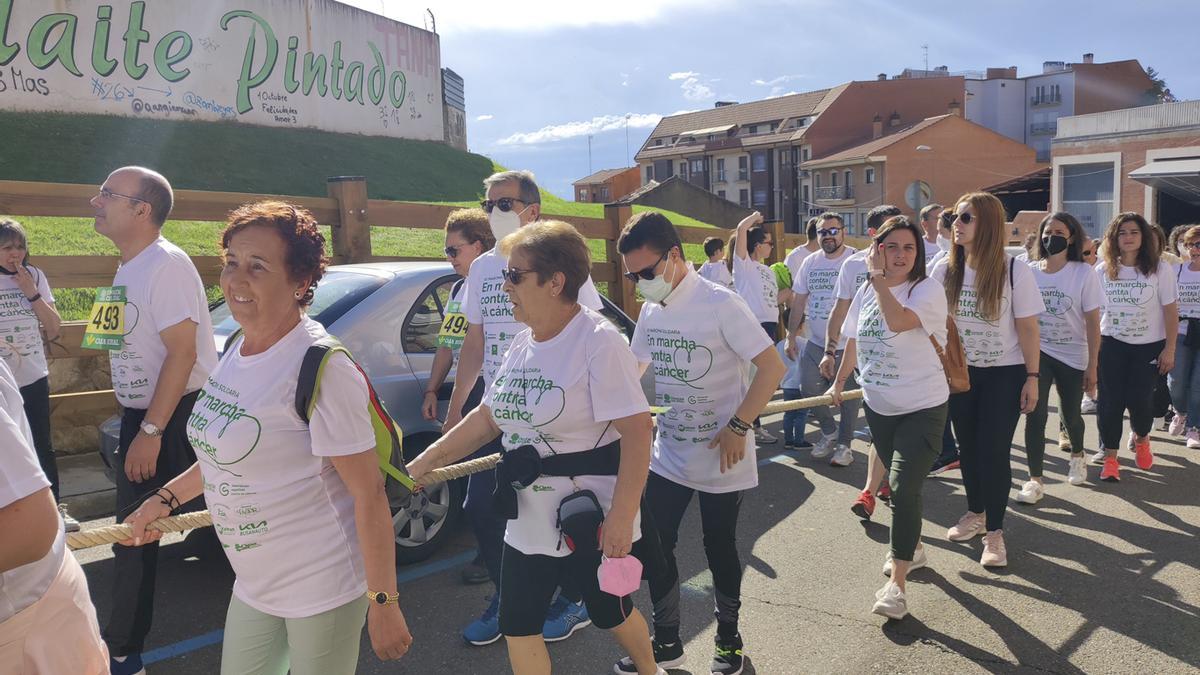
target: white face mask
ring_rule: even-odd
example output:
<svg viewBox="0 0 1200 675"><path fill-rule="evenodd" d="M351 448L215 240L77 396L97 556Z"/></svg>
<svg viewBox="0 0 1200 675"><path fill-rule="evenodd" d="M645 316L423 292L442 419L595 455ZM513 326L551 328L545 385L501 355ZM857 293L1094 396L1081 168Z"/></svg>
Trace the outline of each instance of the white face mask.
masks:
<svg viewBox="0 0 1200 675"><path fill-rule="evenodd" d="M637 288L648 301L660 304L670 295L673 290L673 282L667 281L665 278L666 271L672 267L673 260L668 259L668 265L664 270L664 274L658 275L653 279L649 280L643 279L639 279L637 283Z"/></svg>
<svg viewBox="0 0 1200 675"><path fill-rule="evenodd" d="M520 216L530 207L528 206L519 213L513 210L503 211L496 205L489 215L489 223L493 234L497 242L509 235L516 232L521 226Z"/></svg>

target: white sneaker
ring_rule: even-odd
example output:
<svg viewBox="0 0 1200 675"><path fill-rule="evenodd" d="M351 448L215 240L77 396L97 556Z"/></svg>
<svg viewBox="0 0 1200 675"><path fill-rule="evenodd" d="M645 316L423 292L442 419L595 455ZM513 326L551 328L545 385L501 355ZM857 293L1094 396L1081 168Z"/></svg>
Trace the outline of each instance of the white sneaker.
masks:
<svg viewBox="0 0 1200 675"><path fill-rule="evenodd" d="M1169 426L1168 431L1172 436L1183 436L1187 429L1186 424L1187 420L1185 415L1176 413L1172 418Z"/></svg>
<svg viewBox="0 0 1200 675"><path fill-rule="evenodd" d="M1082 485L1087 479L1087 474L1086 461L1083 456L1072 456L1069 461L1068 482L1074 486Z"/></svg>
<svg viewBox="0 0 1200 675"><path fill-rule="evenodd" d="M778 442L778 438L768 433L764 427L759 427L755 429L754 435L757 444L774 444Z"/></svg>
<svg viewBox="0 0 1200 675"><path fill-rule="evenodd" d="M927 558L924 546L920 544L915 550L908 572L910 573L927 565ZM883 575L891 577L893 568L893 556L889 549L883 567Z"/></svg>
<svg viewBox="0 0 1200 675"><path fill-rule="evenodd" d="M829 456L834 451L837 435L835 431L833 434L827 435L822 434L822 437L815 443L811 453L812 457L818 459L823 459Z"/></svg>
<svg viewBox="0 0 1200 675"><path fill-rule="evenodd" d="M1106 456L1103 448L1099 449L1091 456L1090 463L1096 465L1103 465Z"/></svg>
<svg viewBox="0 0 1200 675"><path fill-rule="evenodd" d="M976 514L968 511L960 518L958 522L947 531L947 538L951 541L966 541L984 533L985 527L985 518L984 514Z"/></svg>
<svg viewBox="0 0 1200 675"><path fill-rule="evenodd" d="M66 533L76 532L80 531L80 524L77 519L71 516L68 511L66 503L59 503L57 507L64 524L64 528Z"/></svg>
<svg viewBox="0 0 1200 675"><path fill-rule="evenodd" d="M848 466L853 463L854 457L851 448L847 445L839 444L836 450L830 460L830 466Z"/></svg>
<svg viewBox="0 0 1200 675"><path fill-rule="evenodd" d="M873 613L881 615L889 619L899 620L905 617L908 613L906 599L904 592L900 590L899 586L890 581L876 593L876 601L872 609Z"/></svg>
<svg viewBox="0 0 1200 675"><path fill-rule="evenodd" d="M983 538L984 548L981 558L981 565L988 567L1005 567L1007 564L1006 549L1002 530L996 530L985 534Z"/></svg>
<svg viewBox="0 0 1200 675"><path fill-rule="evenodd" d="M1081 414L1096 414L1097 410L1097 402L1085 394L1081 403Z"/></svg>
<svg viewBox="0 0 1200 675"><path fill-rule="evenodd" d="M1034 480L1030 480L1025 482L1015 498L1019 503L1030 504L1035 504L1042 499L1044 492L1044 488L1042 484Z"/></svg>
<svg viewBox="0 0 1200 675"><path fill-rule="evenodd" d="M1200 430L1194 427L1187 430L1186 437L1186 447L1190 449L1200 449Z"/></svg>

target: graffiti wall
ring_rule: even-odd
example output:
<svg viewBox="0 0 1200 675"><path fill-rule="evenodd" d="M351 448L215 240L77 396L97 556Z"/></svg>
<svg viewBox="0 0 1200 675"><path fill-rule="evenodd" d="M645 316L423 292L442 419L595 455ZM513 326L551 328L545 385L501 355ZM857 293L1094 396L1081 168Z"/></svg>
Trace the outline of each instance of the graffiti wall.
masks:
<svg viewBox="0 0 1200 675"><path fill-rule="evenodd" d="M0 110L109 114L146 118L222 121L443 141L443 124L439 42L438 35L330 0L136 0L0 0Z"/></svg>

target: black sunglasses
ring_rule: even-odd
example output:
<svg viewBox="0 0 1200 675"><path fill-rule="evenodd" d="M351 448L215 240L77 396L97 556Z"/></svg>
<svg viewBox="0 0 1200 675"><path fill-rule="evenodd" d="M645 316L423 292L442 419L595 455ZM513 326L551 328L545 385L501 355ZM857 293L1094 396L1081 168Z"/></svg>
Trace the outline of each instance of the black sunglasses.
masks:
<svg viewBox="0 0 1200 675"><path fill-rule="evenodd" d="M443 249L445 254L448 258L456 258L461 248L460 246L448 246Z"/></svg>
<svg viewBox="0 0 1200 675"><path fill-rule="evenodd" d="M632 282L636 282L639 278L646 280L653 280L656 276L654 271L657 266L667 258L669 252L663 253L661 257L649 266L641 270L634 272L625 272L624 276Z"/></svg>
<svg viewBox="0 0 1200 675"><path fill-rule="evenodd" d="M486 199L480 202L480 204L484 211L490 214L496 206L503 212L508 212L512 210L514 202L519 202L528 205L528 202L518 198L512 198L504 197L497 200L490 200Z"/></svg>
<svg viewBox="0 0 1200 675"><path fill-rule="evenodd" d="M974 219L971 213L967 212L965 212L956 215L956 219L961 221L964 225L965 224L969 225Z"/></svg>
<svg viewBox="0 0 1200 675"><path fill-rule="evenodd" d="M534 270L524 270L510 267L501 270L502 277L506 279L514 285L518 285L522 282L524 275L532 273Z"/></svg>
<svg viewBox="0 0 1200 675"><path fill-rule="evenodd" d="M818 236L822 237L831 236L837 236L841 231L842 228L833 227L835 228L819 229L817 232Z"/></svg>

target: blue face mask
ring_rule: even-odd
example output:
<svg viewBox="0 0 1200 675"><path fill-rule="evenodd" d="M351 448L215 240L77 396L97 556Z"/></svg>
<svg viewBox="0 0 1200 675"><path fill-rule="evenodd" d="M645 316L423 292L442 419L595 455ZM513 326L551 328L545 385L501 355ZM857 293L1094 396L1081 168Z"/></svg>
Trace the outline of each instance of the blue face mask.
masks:
<svg viewBox="0 0 1200 675"><path fill-rule="evenodd" d="M670 295L673 290L673 281L666 281L665 276L667 270L670 270L674 261L668 258L668 265L664 270L664 274L658 275L653 279L649 280L643 279L639 279L636 286L643 296L648 301L660 304Z"/></svg>

